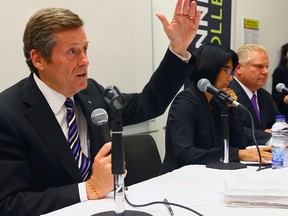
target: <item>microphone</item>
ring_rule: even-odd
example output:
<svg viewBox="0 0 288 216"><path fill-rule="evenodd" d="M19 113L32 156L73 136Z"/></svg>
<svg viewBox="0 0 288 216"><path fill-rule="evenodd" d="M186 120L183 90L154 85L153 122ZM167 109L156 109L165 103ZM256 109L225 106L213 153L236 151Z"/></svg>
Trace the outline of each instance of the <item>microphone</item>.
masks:
<svg viewBox="0 0 288 216"><path fill-rule="evenodd" d="M215 96L216 96L226 103L232 104L232 106L236 108L245 109L246 111L246 108L238 102L231 97L226 91L220 89L220 90L213 86L208 79L203 78L198 81L197 86L200 91L205 92L207 91L208 92Z"/></svg>
<svg viewBox="0 0 288 216"><path fill-rule="evenodd" d="M288 88L284 85L286 84L280 83L279 82L276 86L276 89L278 92L288 94Z"/></svg>
<svg viewBox="0 0 288 216"><path fill-rule="evenodd" d="M95 109L91 114L91 119L94 124L98 127L101 133L102 137L104 141L104 143L110 142L111 140L110 130L108 124L108 116L107 111L101 108L97 108L99 109Z"/></svg>
<svg viewBox="0 0 288 216"><path fill-rule="evenodd" d="M247 166L243 164L236 162L229 162L229 121L228 110L226 105L222 105L221 108L221 128L224 147L224 157L222 162L215 162L206 164L206 167L209 168L227 170L246 168ZM226 103L232 104L233 107L240 108L246 110L247 110L245 107L236 101L225 91L220 89L220 90L215 87L211 85L210 81L204 78L203 78L198 81L197 86L200 91L204 92L208 92L215 96L216 96Z"/></svg>
<svg viewBox="0 0 288 216"><path fill-rule="evenodd" d="M122 111L125 107L126 101L119 90L116 86L110 86L105 89L103 95L105 100L109 106L111 111L111 115L112 151L112 173L114 176L114 198L115 210L91 215L94 216L120 216L124 215L131 216L153 216L149 214L144 212L125 210L124 205L124 201L125 197L124 193L125 161L125 155L122 135L123 131L122 120ZM107 122L108 120L108 115L104 109L98 108L92 112L91 117L93 123L97 125L101 131L104 141L111 141L111 138Z"/></svg>

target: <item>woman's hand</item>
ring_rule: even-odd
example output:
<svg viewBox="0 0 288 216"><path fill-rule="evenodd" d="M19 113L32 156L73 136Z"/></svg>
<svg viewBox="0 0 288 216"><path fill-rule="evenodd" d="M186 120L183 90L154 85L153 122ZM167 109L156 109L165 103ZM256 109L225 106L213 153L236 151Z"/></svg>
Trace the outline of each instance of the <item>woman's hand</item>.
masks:
<svg viewBox="0 0 288 216"><path fill-rule="evenodd" d="M226 87L221 90L223 90L229 94L231 98L233 98L236 102L238 98L236 94L233 89ZM232 107L232 104L229 104L228 102L227 107L231 108L229 107Z"/></svg>

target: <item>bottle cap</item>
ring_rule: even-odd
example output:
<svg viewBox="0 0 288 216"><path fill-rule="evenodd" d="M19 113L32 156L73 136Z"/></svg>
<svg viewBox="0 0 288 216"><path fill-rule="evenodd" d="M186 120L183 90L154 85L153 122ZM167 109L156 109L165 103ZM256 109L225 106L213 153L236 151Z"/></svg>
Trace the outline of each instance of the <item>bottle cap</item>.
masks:
<svg viewBox="0 0 288 216"><path fill-rule="evenodd" d="M285 120L285 115L276 115L275 118L277 120L281 119Z"/></svg>

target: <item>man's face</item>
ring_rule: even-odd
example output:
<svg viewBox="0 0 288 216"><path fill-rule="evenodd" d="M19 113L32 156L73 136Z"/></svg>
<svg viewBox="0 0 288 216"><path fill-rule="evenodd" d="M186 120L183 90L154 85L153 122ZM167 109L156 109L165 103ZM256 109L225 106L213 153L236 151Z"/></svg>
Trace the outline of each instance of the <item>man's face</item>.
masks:
<svg viewBox="0 0 288 216"><path fill-rule="evenodd" d="M255 50L253 51L249 51L252 56L252 60L245 65L238 65L237 71L237 75L236 77L247 87L253 92L254 92L265 85L268 78L269 70L268 72L269 62L268 57L264 51Z"/></svg>
<svg viewBox="0 0 288 216"><path fill-rule="evenodd" d="M52 49L51 59L47 62L44 58L40 57L41 61L37 68L39 72L40 79L50 87L56 91L62 94L67 97L70 97L87 87L87 82L89 59L88 61L87 54L88 43L87 41L85 32L83 27L74 29L66 30L55 34L56 42L54 47Z"/></svg>

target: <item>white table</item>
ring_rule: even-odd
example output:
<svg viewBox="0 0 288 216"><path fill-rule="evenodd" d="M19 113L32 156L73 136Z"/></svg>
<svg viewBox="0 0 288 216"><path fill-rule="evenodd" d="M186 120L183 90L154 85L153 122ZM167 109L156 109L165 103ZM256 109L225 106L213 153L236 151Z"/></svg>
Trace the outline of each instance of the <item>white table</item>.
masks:
<svg viewBox="0 0 288 216"><path fill-rule="evenodd" d="M206 216L224 215L243 216L261 216L270 216L274 215L281 216L288 216L288 209L270 208L250 208L228 207L224 205L224 193L224 179L226 175L230 175L236 172L255 173L258 167L251 166L246 169L230 170L220 170L207 168L202 165L190 165L158 177L130 186L126 193L130 202L134 204L142 204L154 201L162 201L166 198L171 202L180 204L189 207ZM96 213L110 211L114 211L114 207L113 192L105 198L100 200L82 202L47 214L46 216L69 216L73 215L90 216ZM149 213L155 216L169 216L169 212L165 206L160 204L145 207L136 209L131 207L125 202L125 210L137 210ZM178 207L172 206L175 216L192 216L196 214ZM274 171L270 168L259 171L262 172L270 172L272 176ZM288 168L284 168L287 172L288 176Z"/></svg>

